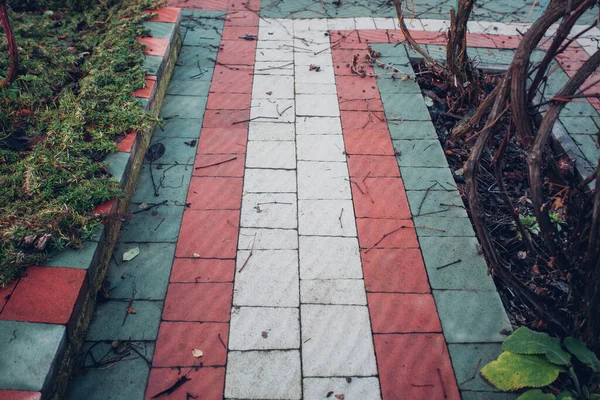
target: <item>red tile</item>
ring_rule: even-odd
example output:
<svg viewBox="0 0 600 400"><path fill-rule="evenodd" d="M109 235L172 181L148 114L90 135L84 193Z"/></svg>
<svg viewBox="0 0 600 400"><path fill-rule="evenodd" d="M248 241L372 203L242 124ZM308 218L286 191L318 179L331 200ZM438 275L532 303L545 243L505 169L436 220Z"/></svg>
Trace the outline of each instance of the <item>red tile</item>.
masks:
<svg viewBox="0 0 600 400"><path fill-rule="evenodd" d="M217 56L217 62L228 65L236 65L253 66L254 64L256 54L255 50L235 53L231 52L219 52Z"/></svg>
<svg viewBox="0 0 600 400"><path fill-rule="evenodd" d="M375 248L418 248L419 244L417 240L415 229L411 228L413 225L412 219L386 219L364 218L357 218L356 220L360 245L361 249L371 249L375 244ZM404 226L408 228L400 228Z"/></svg>
<svg viewBox="0 0 600 400"><path fill-rule="evenodd" d="M211 176L234 177L244 177L244 170L245 154L227 154L209 155L203 154L196 157L193 173L193 176Z"/></svg>
<svg viewBox="0 0 600 400"><path fill-rule="evenodd" d="M11 296L18 281L18 279L17 279L8 284L5 288L0 286L0 312L1 314L3 308Z"/></svg>
<svg viewBox="0 0 600 400"><path fill-rule="evenodd" d="M398 166L395 156L361 155L351 155L347 157L349 173L350 177L357 178L362 178L366 176L375 177L399 177L400 175Z"/></svg>
<svg viewBox="0 0 600 400"><path fill-rule="evenodd" d="M467 34L467 42L469 47L493 48L496 48L496 43L495 45L493 38L492 40L492 35L486 34Z"/></svg>
<svg viewBox="0 0 600 400"><path fill-rule="evenodd" d="M230 282L233 282L235 270L235 260L202 259L196 258L175 258L173 265L170 280L171 282L190 283Z"/></svg>
<svg viewBox="0 0 600 400"><path fill-rule="evenodd" d="M250 109L245 110L206 110L203 122L203 128L248 128L248 120L250 116Z"/></svg>
<svg viewBox="0 0 600 400"><path fill-rule="evenodd" d="M233 27L226 27L223 31L222 40L227 41L236 41L240 40L245 41L252 41L243 38L250 36L257 36L258 32L258 25L253 26Z"/></svg>
<svg viewBox="0 0 600 400"><path fill-rule="evenodd" d="M0 399L5 400L41 400L41 393L37 392L24 391L12 390L0 390Z"/></svg>
<svg viewBox="0 0 600 400"><path fill-rule="evenodd" d="M257 42L240 39L236 39L232 40L223 39L220 44L220 52L235 54L243 52L255 52L256 50ZM215 72L222 68L227 70L227 67L223 66L218 66L215 68ZM230 28L233 29L249 29L247 28Z"/></svg>
<svg viewBox="0 0 600 400"><path fill-rule="evenodd" d="M332 48L347 49L367 49L367 42L359 37L358 31L354 30L350 31L341 31L331 31L330 35L331 39L331 44Z"/></svg>
<svg viewBox="0 0 600 400"><path fill-rule="evenodd" d="M236 110L249 109L251 101L251 93L211 93L208 98L207 109L224 110Z"/></svg>
<svg viewBox="0 0 600 400"><path fill-rule="evenodd" d="M221 66L217 66L214 71L213 76L211 88L210 92L218 92L217 90L213 90L213 86L218 85L222 85L228 83L236 83L244 87L248 85L251 85L253 77L252 74L252 67L249 66L239 67L239 69L231 69L225 68ZM237 93L244 93L247 91L241 91Z"/></svg>
<svg viewBox="0 0 600 400"><path fill-rule="evenodd" d="M226 10L229 2L229 0L169 0L168 3L169 6L183 8L187 9L204 10L211 10L213 11Z"/></svg>
<svg viewBox="0 0 600 400"><path fill-rule="evenodd" d="M148 382L145 399L150 400L159 393L169 388L184 375L190 380L172 393L167 395L160 396L160 399L171 400L187 400L195 398L206 400L222 400L224 391L225 368L204 368L185 370L181 370L169 368L152 368Z"/></svg>
<svg viewBox="0 0 600 400"><path fill-rule="evenodd" d="M383 111L383 106L382 101L378 98L356 99L348 100L344 100L340 95L339 101L340 111Z"/></svg>
<svg viewBox="0 0 600 400"><path fill-rule="evenodd" d="M411 31L411 34L416 42L420 44L433 44L446 45L448 41L447 34L444 32L420 31Z"/></svg>
<svg viewBox="0 0 600 400"><path fill-rule="evenodd" d="M377 292L424 293L430 293L430 288L428 278L422 258L421 253L419 249L379 249L376 248L361 252L365 284L367 292Z"/></svg>
<svg viewBox="0 0 600 400"><path fill-rule="evenodd" d="M403 33L399 30L388 30L387 32L388 34L390 44L391 43L402 43L406 42L406 39Z"/></svg>
<svg viewBox="0 0 600 400"><path fill-rule="evenodd" d="M411 218L410 211L401 178L372 178L368 177L357 184L351 184L356 217L361 218L365 217L370 218L386 218L407 219ZM361 189L357 189L359 185Z"/></svg>
<svg viewBox="0 0 600 400"><path fill-rule="evenodd" d="M344 130L343 134L347 154L351 155L355 154L376 155L383 155L394 156L394 150L389 132L387 129L377 130L364 130Z"/></svg>
<svg viewBox="0 0 600 400"><path fill-rule="evenodd" d="M146 83L144 88L140 89L137 90L132 93L132 96L140 98L150 98L151 94L156 82L156 80L146 78Z"/></svg>
<svg viewBox="0 0 600 400"><path fill-rule="evenodd" d="M225 21L225 27L244 27L248 26L251 27L258 26L259 20L258 14L252 11L244 10L239 10L237 11L233 11L228 13Z"/></svg>
<svg viewBox="0 0 600 400"><path fill-rule="evenodd" d="M360 99L377 99L380 97L376 79L373 77L361 77L357 75L353 75L349 76L336 76L336 83L338 92L338 96L341 100Z"/></svg>
<svg viewBox="0 0 600 400"><path fill-rule="evenodd" d="M130 132L123 137L122 140L117 143L117 146L120 152L130 152L134 145L137 137L137 132Z"/></svg>
<svg viewBox="0 0 600 400"><path fill-rule="evenodd" d="M437 333L442 331L434 300L432 294L396 293L368 293L368 306L371 318L372 329L374 333Z"/></svg>
<svg viewBox="0 0 600 400"><path fill-rule="evenodd" d="M144 49L144 54L154 56L163 56L165 55L170 42L169 39L162 38L148 37L138 37L137 41L146 46L145 51Z"/></svg>
<svg viewBox="0 0 600 400"><path fill-rule="evenodd" d="M386 30L360 30L359 33L361 40L367 42L368 44L381 43L389 43L389 38L388 34Z"/></svg>
<svg viewBox="0 0 600 400"><path fill-rule="evenodd" d="M334 65L348 64L349 65L352 63L354 56L358 56L359 62L367 62L367 58L368 50L364 49L333 49L332 52L332 57Z"/></svg>
<svg viewBox="0 0 600 400"><path fill-rule="evenodd" d="M197 153L200 154L233 154L244 153L246 149L248 130L243 128L202 128Z"/></svg>
<svg viewBox="0 0 600 400"><path fill-rule="evenodd" d="M391 400L398 399L399 394L405 399L442 399L459 400L460 397L446 345L442 334L405 334L401 335L385 334L383 335L374 335L374 340L381 385L382 396L383 400Z"/></svg>
<svg viewBox="0 0 600 400"><path fill-rule="evenodd" d="M233 288L233 283L171 283L168 287L162 318L163 320L176 321L222 322L228 322L230 318L230 312L232 304Z"/></svg>
<svg viewBox="0 0 600 400"><path fill-rule="evenodd" d="M117 200L115 199L111 199L99 205L94 209L93 214L96 215L108 215L116 211Z"/></svg>
<svg viewBox="0 0 600 400"><path fill-rule="evenodd" d="M157 14L157 16L152 18L147 21L152 22L176 23L179 17L181 11L180 8L168 7L159 8L154 10L146 10L147 13Z"/></svg>
<svg viewBox="0 0 600 400"><path fill-rule="evenodd" d="M226 361L229 324L225 323L174 322L164 322L160 325L153 362L153 367L180 367L203 366L224 366ZM194 357L192 352L195 348L203 352L203 356L198 358Z"/></svg>
<svg viewBox="0 0 600 400"><path fill-rule="evenodd" d="M86 271L72 268L40 267L29 267L12 294L0 315L0 319L59 324L66 325L74 314L74 307L79 306L78 302L81 298L86 280Z"/></svg>
<svg viewBox="0 0 600 400"><path fill-rule="evenodd" d="M176 250L176 257L224 258L235 258L236 254L240 211L238 210L213 210L209 211L191 210L187 209L184 213Z"/></svg>
<svg viewBox="0 0 600 400"><path fill-rule="evenodd" d="M383 112L347 111L342 111L341 116L342 126L344 131L349 130L365 129L376 130L388 130L387 121Z"/></svg>
<svg viewBox="0 0 600 400"><path fill-rule="evenodd" d="M496 35L495 35L492 35L492 39L496 47L500 49L515 49L519 46L521 39L519 36Z"/></svg>
<svg viewBox="0 0 600 400"><path fill-rule="evenodd" d="M194 210L239 210L241 206L243 179L230 177L192 177L186 203L190 203L190 208Z"/></svg>
<svg viewBox="0 0 600 400"><path fill-rule="evenodd" d="M250 78L241 83L233 81L229 82L224 82L222 81L218 82L213 80L210 89L210 93L251 93L252 89L252 78Z"/></svg>

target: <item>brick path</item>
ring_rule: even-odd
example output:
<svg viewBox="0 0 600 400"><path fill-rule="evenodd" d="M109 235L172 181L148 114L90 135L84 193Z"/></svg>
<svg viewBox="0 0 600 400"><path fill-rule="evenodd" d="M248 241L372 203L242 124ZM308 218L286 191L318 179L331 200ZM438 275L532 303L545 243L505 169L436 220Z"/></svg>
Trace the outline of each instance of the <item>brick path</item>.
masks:
<svg viewBox="0 0 600 400"><path fill-rule="evenodd" d="M131 208L133 216L121 232L118 249L107 277L111 285L111 301L99 304L81 355L88 367L111 351L111 341L131 341L138 354L107 368L93 368L76 375L69 391L69 399L149 399L179 382L182 386L158 398L190 399L454 399L505 399L514 397L495 392L472 373L497 355L509 322L482 257L477 253L477 242L417 84L410 80L393 79L383 70L365 66L380 78L360 78L348 68L355 54L365 55L368 42L381 52L383 61L411 74L409 56L393 18L291 19L266 7L265 18L259 18L260 1L197 0L171 3L187 9L182 24L184 45L162 109L167 124L155 132L152 142L165 144L166 153L158 162L144 165ZM472 24L469 42L483 62L499 64L518 43L515 30L524 26L479 22ZM445 41L440 33L444 20L412 20L415 38L434 54ZM565 65L585 58L592 43L583 39L564 64L567 75L575 69ZM123 252L137 246L141 255L129 262L121 262ZM577 118L599 118L594 106L589 106ZM149 169L159 183L159 196L155 196ZM140 213L139 209L164 200L168 203ZM299 7L286 0L280 7Z"/></svg>

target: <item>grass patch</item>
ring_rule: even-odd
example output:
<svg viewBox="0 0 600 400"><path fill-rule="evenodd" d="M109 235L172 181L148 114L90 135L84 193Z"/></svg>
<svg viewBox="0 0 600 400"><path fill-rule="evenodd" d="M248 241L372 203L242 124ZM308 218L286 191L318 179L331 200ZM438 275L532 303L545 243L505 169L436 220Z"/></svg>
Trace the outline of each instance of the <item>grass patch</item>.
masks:
<svg viewBox="0 0 600 400"><path fill-rule="evenodd" d="M20 274L27 266L45 262L49 254L67 247L80 247L81 243L100 222L89 212L97 205L120 194L119 188L101 163L105 155L116 150L118 136L149 127L156 119L146 113L130 93L144 86L145 71L141 67L143 60L143 47L134 39L145 34L142 23L147 16L142 10L155 7L154 0L125 0L112 7L102 3L85 13L77 13L64 9L34 13L10 13L20 54L19 78L9 87L0 90L0 286L5 285ZM8 54L6 37L0 28L0 54ZM0 60L0 76L8 71L8 58L3 56Z"/></svg>

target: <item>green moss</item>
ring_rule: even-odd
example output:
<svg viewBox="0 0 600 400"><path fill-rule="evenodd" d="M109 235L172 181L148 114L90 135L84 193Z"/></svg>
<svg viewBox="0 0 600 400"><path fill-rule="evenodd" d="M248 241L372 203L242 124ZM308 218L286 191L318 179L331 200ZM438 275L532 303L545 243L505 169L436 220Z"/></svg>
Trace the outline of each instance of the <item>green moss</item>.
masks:
<svg viewBox="0 0 600 400"><path fill-rule="evenodd" d="M90 213L93 207L120 194L117 184L102 165L103 155L116 150L116 136L145 128L156 122L131 96L131 92L144 86L145 71L141 67L143 60L143 47L134 39L145 34L141 22L148 16L141 11L153 7L153 0L125 0L112 7L103 1L86 13L77 13L67 9L56 9L52 12L10 13L20 53L19 77L10 87L0 90L0 287L15 278L27 266L43 262L50 251L67 247L77 247L94 225L99 223ZM0 60L0 78L9 69L8 60L4 56ZM0 54L7 54L6 38L0 29ZM48 239L43 247L40 240L45 234Z"/></svg>

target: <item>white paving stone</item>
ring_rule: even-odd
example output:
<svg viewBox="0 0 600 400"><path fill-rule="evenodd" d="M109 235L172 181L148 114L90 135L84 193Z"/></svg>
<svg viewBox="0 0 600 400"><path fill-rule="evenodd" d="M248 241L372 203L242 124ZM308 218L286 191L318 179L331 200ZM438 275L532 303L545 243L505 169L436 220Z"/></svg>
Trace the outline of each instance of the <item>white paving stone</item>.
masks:
<svg viewBox="0 0 600 400"><path fill-rule="evenodd" d="M263 122L253 121L250 123L248 139L250 141L295 141L295 125L291 123L287 124L270 122Z"/></svg>
<svg viewBox="0 0 600 400"><path fill-rule="evenodd" d="M344 147L343 135L306 135L297 137L297 154L298 160L321 161L327 161L346 162L346 157Z"/></svg>
<svg viewBox="0 0 600 400"><path fill-rule="evenodd" d="M272 75L256 75L254 78L252 96L253 98L268 99L285 99L294 97L294 81L292 76Z"/></svg>
<svg viewBox="0 0 600 400"><path fill-rule="evenodd" d="M292 170L262 169L246 169L244 180L244 191L248 193L256 192L261 193L269 192L278 193L296 193L296 171Z"/></svg>
<svg viewBox="0 0 600 400"><path fill-rule="evenodd" d="M342 130L340 118L334 117L298 117L296 121L296 133L298 136L303 135L342 135Z"/></svg>
<svg viewBox="0 0 600 400"><path fill-rule="evenodd" d="M296 82L296 93L299 94L326 95L325 94L333 95L337 95L337 86L334 84L323 84L315 85L310 83L304 82Z"/></svg>
<svg viewBox="0 0 600 400"><path fill-rule="evenodd" d="M262 19L259 28L258 39L259 43L263 41L280 40L293 37L293 25L292 20L270 20L266 22Z"/></svg>
<svg viewBox="0 0 600 400"><path fill-rule="evenodd" d="M355 22L355 29L360 30L375 30L376 28L373 18L366 17L362 17L360 18L354 18Z"/></svg>
<svg viewBox="0 0 600 400"><path fill-rule="evenodd" d="M297 228L297 217L296 194L287 194L283 193L275 194L254 194L250 193L243 196L242 200L241 223L241 227L250 228L269 228L292 229Z"/></svg>
<svg viewBox="0 0 600 400"><path fill-rule="evenodd" d="M436 32L447 32L450 26L450 20L428 19L421 19L421 23L425 31Z"/></svg>
<svg viewBox="0 0 600 400"><path fill-rule="evenodd" d="M324 237L300 236L299 240L300 274L301 279L363 279L361 260L359 251L358 240L353 237Z"/></svg>
<svg viewBox="0 0 600 400"><path fill-rule="evenodd" d="M337 18L335 19L331 19L327 20L328 24L328 29L333 31L338 30L354 30L356 25L355 26L355 22L354 18Z"/></svg>
<svg viewBox="0 0 600 400"><path fill-rule="evenodd" d="M293 63L284 61L261 61L255 63L255 76L266 75L282 75L293 76L294 72L294 68Z"/></svg>
<svg viewBox="0 0 600 400"><path fill-rule="evenodd" d="M298 252L294 250L254 250L251 256L248 250L238 250L233 299L233 306L240 306L298 307L299 301ZM239 272L244 264L244 268Z"/></svg>
<svg viewBox="0 0 600 400"><path fill-rule="evenodd" d="M320 71L313 70L311 71L308 66L303 67L297 67L295 70L295 78L296 82L305 82L315 84L335 84L335 77L332 66L325 65L321 67Z"/></svg>
<svg viewBox="0 0 600 400"><path fill-rule="evenodd" d="M243 250L248 250L252 248L259 250L267 250L298 249L298 230L289 229L241 228L238 243L238 249Z"/></svg>
<svg viewBox="0 0 600 400"><path fill-rule="evenodd" d="M300 354L296 349L288 351L255 351L243 352L235 351L229 352L226 373L225 397L229 399L301 399L302 395L301 385Z"/></svg>
<svg viewBox="0 0 600 400"><path fill-rule="evenodd" d="M264 49L257 49L256 54L255 61L282 61L293 62L293 50L289 49L268 49L262 48Z"/></svg>
<svg viewBox="0 0 600 400"><path fill-rule="evenodd" d="M337 95L331 95L333 94L316 96L311 95L300 94L296 96L296 112L298 116L327 116L336 117L340 116L340 112L339 108Z"/></svg>
<svg viewBox="0 0 600 400"><path fill-rule="evenodd" d="M246 168L263 168L286 169L292 169L296 168L296 151L294 142L284 141L252 141L247 143Z"/></svg>
<svg viewBox="0 0 600 400"><path fill-rule="evenodd" d="M257 44L257 48L259 51L268 49L269 51L274 49L284 51L293 51L293 46L294 42L293 38L288 40L284 40L264 41L259 41Z"/></svg>
<svg viewBox="0 0 600 400"><path fill-rule="evenodd" d="M333 66L332 56L331 52L324 52L316 53L313 51L305 51L301 52L295 51L295 64L297 69L307 68L311 65L318 66L322 68L326 66Z"/></svg>
<svg viewBox="0 0 600 400"><path fill-rule="evenodd" d="M302 344L302 360L303 376L307 377L350 376L375 376L377 372L368 309L364 306L324 305L301 305Z"/></svg>
<svg viewBox="0 0 600 400"><path fill-rule="evenodd" d="M395 22L395 18L373 18L374 23L376 27L376 29L381 30L394 30L396 27Z"/></svg>
<svg viewBox="0 0 600 400"><path fill-rule="evenodd" d="M250 118L256 118L261 122L271 122L288 123L295 122L295 116L294 99L277 99L275 98L263 99L253 98L251 104Z"/></svg>
<svg viewBox="0 0 600 400"><path fill-rule="evenodd" d="M328 29L327 19L293 19L294 33L299 34L312 31L327 31Z"/></svg>
<svg viewBox="0 0 600 400"><path fill-rule="evenodd" d="M367 303L364 281L361 279L331 279L325 280L317 279L315 280L301 279L300 283L301 295L301 304L327 304L350 305L366 305Z"/></svg>
<svg viewBox="0 0 600 400"><path fill-rule="evenodd" d="M269 350L298 349L300 344L299 310L295 308L246 307L233 307L231 314L231 322L229 341L228 345L230 350Z"/></svg>
<svg viewBox="0 0 600 400"><path fill-rule="evenodd" d="M298 161L298 199L351 199L351 193L347 165L345 162L328 162Z"/></svg>
<svg viewBox="0 0 600 400"><path fill-rule="evenodd" d="M353 204L351 200L298 200L299 226L299 235L355 236L357 236L354 215Z"/></svg>
<svg viewBox="0 0 600 400"><path fill-rule="evenodd" d="M335 399L337 395L344 395L344 399L351 400L381 400L379 381L377 377L364 377L358 378L354 377L349 381L345 378L307 378L303 379L303 393L305 399L325 399L329 393L333 392L330 398Z"/></svg>

